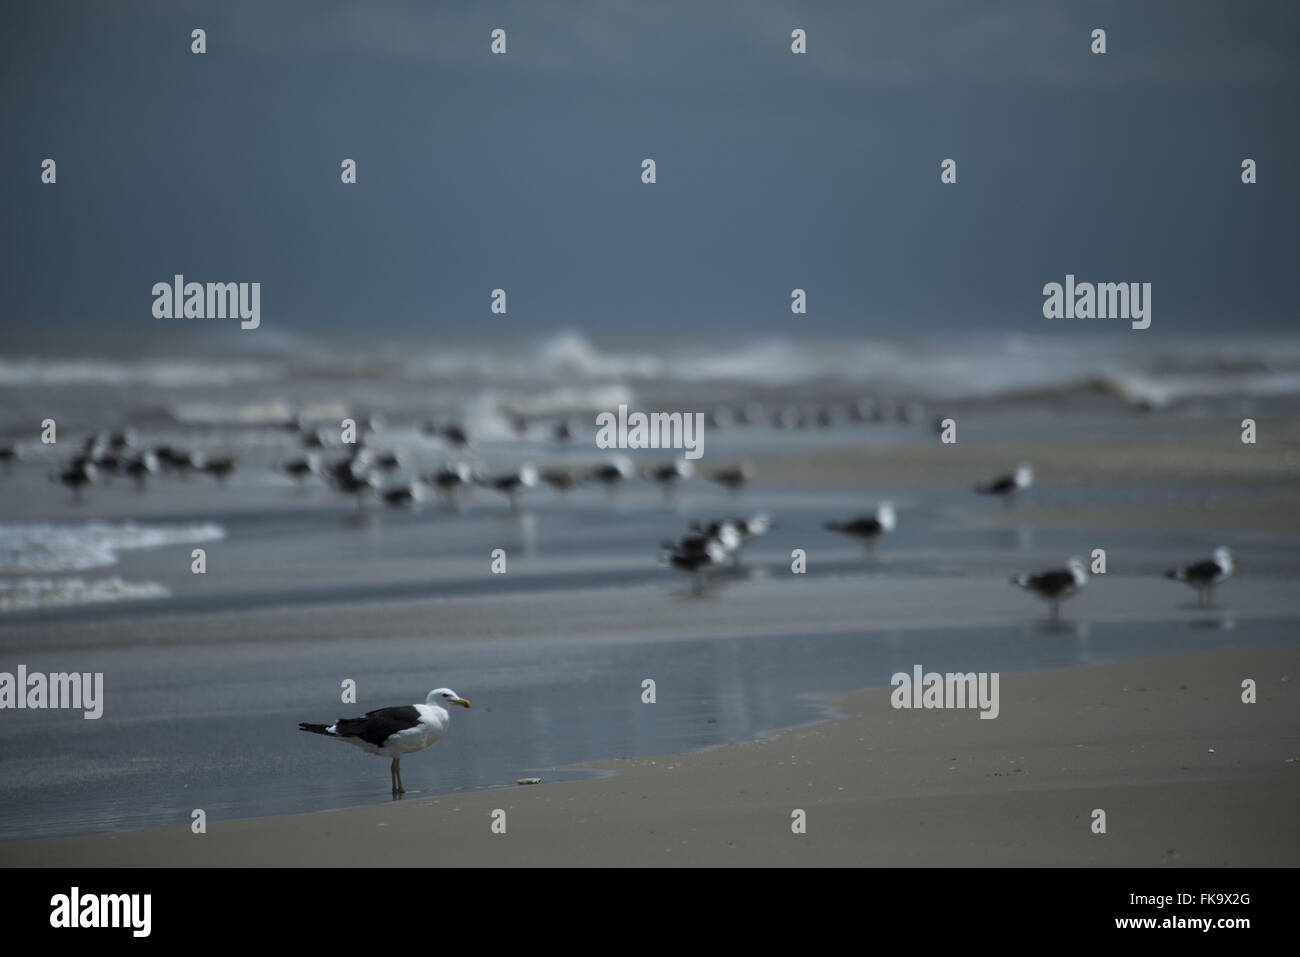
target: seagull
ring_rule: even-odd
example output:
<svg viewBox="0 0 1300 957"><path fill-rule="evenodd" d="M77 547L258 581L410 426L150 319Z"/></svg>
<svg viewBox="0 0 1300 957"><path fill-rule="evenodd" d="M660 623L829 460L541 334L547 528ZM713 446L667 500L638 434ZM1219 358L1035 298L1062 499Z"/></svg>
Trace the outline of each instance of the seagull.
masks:
<svg viewBox="0 0 1300 957"><path fill-rule="evenodd" d="M454 422L441 426L434 422L427 422L422 426L421 430L424 435L435 438L440 438L448 445L454 448L461 449L468 448L470 444L468 433L465 428Z"/></svg>
<svg viewBox="0 0 1300 957"><path fill-rule="evenodd" d="M578 477L569 469L545 469L541 471L541 479L558 493L563 494L569 491L578 481Z"/></svg>
<svg viewBox="0 0 1300 957"><path fill-rule="evenodd" d="M383 472L390 474L399 471L402 467L402 460L397 452L381 452L376 455L373 460L373 466Z"/></svg>
<svg viewBox="0 0 1300 957"><path fill-rule="evenodd" d="M605 485L609 496L613 497L617 488L623 480L630 477L635 473L630 460L623 456L617 456L606 463L596 467L588 473L587 478L597 481Z"/></svg>
<svg viewBox="0 0 1300 957"><path fill-rule="evenodd" d="M521 490L535 487L539 478L538 470L532 464L525 464L516 471L479 479L479 483L487 486L507 496L512 512L518 508L518 495Z"/></svg>
<svg viewBox="0 0 1300 957"><path fill-rule="evenodd" d="M235 469L235 461L233 457L226 456L207 460L201 465L202 470L215 477L218 481L223 483Z"/></svg>
<svg viewBox="0 0 1300 957"><path fill-rule="evenodd" d="M135 437L133 432L128 429L121 429L113 432L110 437L109 444L111 449L118 452L122 452L132 448L135 444Z"/></svg>
<svg viewBox="0 0 1300 957"><path fill-rule="evenodd" d="M818 408L815 413L815 423L820 427L831 427L841 424L846 418L846 413L839 405L829 404Z"/></svg>
<svg viewBox="0 0 1300 957"><path fill-rule="evenodd" d="M11 474L13 464L21 459L17 446L11 445L5 446L0 446L0 461L5 465L6 474Z"/></svg>
<svg viewBox="0 0 1300 957"><path fill-rule="evenodd" d="M740 548L743 543L743 536L735 523L729 520L708 523L693 523L691 527L694 534L684 537L677 542L665 541L660 545L667 551L687 555L701 554L707 551L710 544L715 543L721 546L723 550L721 557L727 557Z"/></svg>
<svg viewBox="0 0 1300 957"><path fill-rule="evenodd" d="M671 502L677 485L692 477L694 470L694 466L690 461L684 459L653 467L646 476L660 486L664 496L665 502Z"/></svg>
<svg viewBox="0 0 1300 957"><path fill-rule="evenodd" d="M896 513L891 502L885 501L879 504L874 514L870 516L862 516L846 522L826 522L823 527L831 531L838 532L863 541L869 550L874 550L875 542L884 535L894 530L897 523Z"/></svg>
<svg viewBox="0 0 1300 957"><path fill-rule="evenodd" d="M454 505L458 491L467 488L473 480L473 473L468 463L459 462L452 465L445 465L439 468L436 472L430 473L424 477L425 482L433 486L448 505Z"/></svg>
<svg viewBox="0 0 1300 957"><path fill-rule="evenodd" d="M975 491L984 494L999 495L1003 497L1004 503L1007 507L1011 507L1017 494L1029 488L1033 483L1034 478L1031 466L1026 463L1020 463L1013 473L1001 476L992 481L975 487Z"/></svg>
<svg viewBox="0 0 1300 957"><path fill-rule="evenodd" d="M1035 594L1051 604L1051 620L1059 620L1059 607L1061 601L1073 596L1086 584L1088 577L1082 560L1076 557L1070 559L1065 568L1047 571L1036 574L1021 573L1011 578L1011 583Z"/></svg>
<svg viewBox="0 0 1300 957"><path fill-rule="evenodd" d="M305 457L292 460L284 464L280 469L286 474L297 482L301 482L311 475L319 475L319 461L314 453Z"/></svg>
<svg viewBox="0 0 1300 957"><path fill-rule="evenodd" d="M450 724L449 704L470 708L470 701L461 697L449 688L439 688L428 693L425 703L385 708L369 712L360 718L340 719L331 725L299 723L300 730L312 733L335 737L353 744L372 754L392 757L390 772L393 793L397 795L405 793L400 774L400 756L428 748L444 735Z"/></svg>
<svg viewBox="0 0 1300 957"><path fill-rule="evenodd" d="M1169 570L1165 574L1166 578L1183 582L1198 590L1198 607L1211 607L1213 603L1213 593L1215 586L1230 577L1234 571L1233 559L1228 548L1222 546L1215 549L1211 558L1183 567Z"/></svg>
<svg viewBox="0 0 1300 957"><path fill-rule="evenodd" d="M713 571L728 561L730 549L717 538L705 535L687 536L678 543L666 542L662 544L665 550L663 562L680 571L694 576L692 591L699 594L709 582ZM738 535L733 528L731 532L738 545Z"/></svg>
<svg viewBox="0 0 1300 957"><path fill-rule="evenodd" d="M139 489L144 489L148 476L158 474L159 464L155 454L146 450L128 461L125 466L126 473L134 479Z"/></svg>
<svg viewBox="0 0 1300 957"><path fill-rule="evenodd" d="M205 463L201 453L165 445L154 448L154 453L157 459L164 469L170 472L177 472L183 475L187 474L191 471L201 469Z"/></svg>
<svg viewBox="0 0 1300 957"><path fill-rule="evenodd" d="M59 475L59 481L71 489L76 503L82 503L82 491L84 487L94 482L97 474L94 464L80 457Z"/></svg>
<svg viewBox="0 0 1300 957"><path fill-rule="evenodd" d="M735 424L736 417L731 408L725 405L720 405L711 410L706 416L706 425L712 428L723 429Z"/></svg>
<svg viewBox="0 0 1300 957"><path fill-rule="evenodd" d="M369 458L363 453L337 463L330 467L330 480L334 487L345 494L356 496L358 512L362 509L364 498L378 490L380 483L379 478L369 470Z"/></svg>
<svg viewBox="0 0 1300 957"><path fill-rule="evenodd" d="M416 507L424 501L424 491L420 483L416 481L406 483L387 488L382 491L381 496L386 505L396 507Z"/></svg>
<svg viewBox="0 0 1300 957"><path fill-rule="evenodd" d="M748 518L730 518L707 522L699 521L692 522L690 527L694 531L718 538L728 526L739 535L739 546L743 546L752 539L764 535L773 525L772 520L764 513L758 513Z"/></svg>
<svg viewBox="0 0 1300 957"><path fill-rule="evenodd" d="M872 421L875 417L876 401L870 397L861 397L852 404L849 409L849 415L852 421L860 423Z"/></svg>
<svg viewBox="0 0 1300 957"><path fill-rule="evenodd" d="M99 452L91 462L100 473L103 473L106 478L111 474L115 474L119 472L123 464L121 457L116 454L107 452Z"/></svg>
<svg viewBox="0 0 1300 957"><path fill-rule="evenodd" d="M710 480L727 488L735 495L742 487L752 480L754 473L753 466L748 463L744 463L736 467L717 470L712 473Z"/></svg>

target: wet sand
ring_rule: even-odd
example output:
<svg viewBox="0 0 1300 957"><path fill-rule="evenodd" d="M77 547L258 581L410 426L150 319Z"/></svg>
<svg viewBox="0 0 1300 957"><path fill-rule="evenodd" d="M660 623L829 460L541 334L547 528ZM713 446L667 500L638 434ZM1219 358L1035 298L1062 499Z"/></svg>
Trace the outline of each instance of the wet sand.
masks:
<svg viewBox="0 0 1300 957"><path fill-rule="evenodd" d="M117 482L78 508L49 495L7 498L2 518L67 522L110 517L221 523L228 537L209 545L209 575L191 576L189 546L124 552L117 566L83 573L166 583L172 597L0 616L5 663L54 670L105 670L109 711L72 739L54 716L25 712L6 721L8 834L95 832L186 821L190 806L210 806L210 833L147 831L0 845L0 863L386 863L418 863L418 830L373 845L350 837L430 819L462 863L984 863L1259 863L1300 863L1293 838L1265 839L1279 807L1294 806L1297 709L1279 675L1297 673L1285 649L1259 706L1235 705L1235 682L1191 708L1189 694L1264 659L1260 648L1295 639L1300 446L1289 423L1261 419L1265 444L1246 448L1224 422L1194 421L1155 441L1156 433L1019 445L979 441L872 448L850 437L806 437L799 454L759 460L758 481L737 500L697 480L669 508L646 482L629 486L615 503L595 489L560 499L541 489L515 514L488 495L461 513L430 507L415 513L356 508L320 488L167 481L143 496ZM665 759L616 761L614 779L554 782L556 765L733 742L819 715L801 694L882 685L900 659L940 670L1004 670L1002 717L894 713L876 691L835 699L853 721L787 731L788 754L767 741ZM440 683L455 687L477 705L432 752L412 758L405 779L439 793L389 806L382 761L310 747L295 724L407 701ZM658 540L681 533L690 519L762 510L775 514L779 525L746 552L747 575L700 596L654 557ZM1049 567L1104 546L1110 565L1048 626L1043 603L1007 584L1011 573ZM1203 556L1216 544L1232 545L1239 567L1212 609L1198 609L1191 589L1159 578L1164 568ZM820 526L889 495L899 503L900 527L872 557ZM1014 510L970 493L970 486L1023 457L1033 460L1038 482ZM1068 836L1104 800L1143 822L1124 849ZM635 698L641 678L677 673L694 709L652 719ZM510 828L492 844L444 819L506 809ZM1182 651L1159 666L1185 677L1166 692L1132 658ZM1199 738L1231 730L1246 763L1225 777L1222 747ZM557 721L555 689L591 695L590 710ZM1264 753L1241 718L1271 722L1259 731L1289 754ZM486 555L497 545L510 549L510 573L490 576ZM360 677L363 698L339 709L340 678ZM788 835L792 807L810 811L808 834ZM500 788L531 772L550 778L540 789ZM1247 835L1237 846L1204 822L1218 807L1224 830ZM791 549L807 550L808 574L791 574ZM1170 694L1163 725L1141 710ZM800 685L787 693L773 677L799 670ZM825 656L827 664L801 669L798 654ZM1152 757L1133 747L1149 739L1164 749ZM723 812L741 813L736 829L722 828ZM1074 671L1009 673L1070 665Z"/></svg>
<svg viewBox="0 0 1300 957"><path fill-rule="evenodd" d="M1001 683L1001 713L996 720L980 720L975 711L893 710L887 688L834 696L843 718L701 753L597 763L608 777L404 801L379 806L215 824L202 836L180 826L100 836L6 843L0 857L5 866L570 866L775 865L1294 866L1300 858L1294 811L1300 793L1300 646L1287 646L1132 660L1095 667L1005 676ZM1257 681L1258 704L1242 704L1240 684L1245 677ZM1093 810L1106 812L1106 834L1092 833ZM794 811L806 813L806 834L792 833ZM491 830L497 810L505 812L505 834Z"/></svg>

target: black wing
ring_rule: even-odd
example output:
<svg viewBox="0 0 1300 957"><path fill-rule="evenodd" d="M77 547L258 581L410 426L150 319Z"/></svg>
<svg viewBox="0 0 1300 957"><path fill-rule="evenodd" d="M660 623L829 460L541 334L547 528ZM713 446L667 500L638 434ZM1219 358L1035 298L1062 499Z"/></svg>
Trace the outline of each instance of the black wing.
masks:
<svg viewBox="0 0 1300 957"><path fill-rule="evenodd" d="M870 517L859 517L847 522L826 522L824 527L832 531L864 536L873 536L879 534L882 530L882 526L876 518Z"/></svg>
<svg viewBox="0 0 1300 957"><path fill-rule="evenodd" d="M1049 595L1057 594L1076 584L1074 574L1069 569L1046 572L1029 578L1029 585L1036 590Z"/></svg>
<svg viewBox="0 0 1300 957"><path fill-rule="evenodd" d="M1207 560L1188 566L1184 569L1184 574L1187 579L1193 581L1209 581L1222 573L1222 568L1214 560Z"/></svg>
<svg viewBox="0 0 1300 957"><path fill-rule="evenodd" d="M413 706L402 706L385 708L369 712L362 718L341 719L337 722L336 730L337 736L358 738L373 745L380 746L393 734L417 726L420 721L420 712Z"/></svg>

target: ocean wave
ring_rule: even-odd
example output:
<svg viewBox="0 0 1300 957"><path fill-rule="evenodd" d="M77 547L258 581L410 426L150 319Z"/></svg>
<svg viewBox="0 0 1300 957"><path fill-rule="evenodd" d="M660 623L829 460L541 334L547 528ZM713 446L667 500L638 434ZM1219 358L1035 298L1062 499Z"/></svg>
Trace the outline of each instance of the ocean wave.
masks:
<svg viewBox="0 0 1300 957"><path fill-rule="evenodd" d="M91 385L128 387L187 388L235 385L275 380L279 375L275 362L243 361L133 360L71 359L0 359L0 387L62 386Z"/></svg>
<svg viewBox="0 0 1300 957"><path fill-rule="evenodd" d="M77 571L117 564L119 550L151 548L224 539L224 529L212 523L181 526L146 526L133 523L113 524L91 522L80 525L59 525L39 523L0 524L0 574Z"/></svg>
<svg viewBox="0 0 1300 957"><path fill-rule="evenodd" d="M152 582L128 582L116 576L111 578L88 581L78 578L45 579L23 578L12 582L0 581L0 613L5 613L93 603L168 597L170 593L163 585Z"/></svg>
<svg viewBox="0 0 1300 957"><path fill-rule="evenodd" d="M766 336L729 343L670 340L649 349L601 345L574 329L529 344L422 347L421 342L382 342L370 354L340 347L332 354L323 342L296 354L195 362L0 359L0 385L151 385L178 393L163 401L172 420L182 424L272 425L298 417L331 422L356 412L382 409L419 415L421 410L475 415L492 432L503 428L485 409L494 401L501 407L533 408L538 414L607 407L645 387L682 386L683 397L714 390L800 393L846 391L919 399L978 400L1099 391L1139 405L1161 405L1188 398L1300 395L1300 339L1166 340L1132 335L1082 340L1067 336L953 337L825 341Z"/></svg>

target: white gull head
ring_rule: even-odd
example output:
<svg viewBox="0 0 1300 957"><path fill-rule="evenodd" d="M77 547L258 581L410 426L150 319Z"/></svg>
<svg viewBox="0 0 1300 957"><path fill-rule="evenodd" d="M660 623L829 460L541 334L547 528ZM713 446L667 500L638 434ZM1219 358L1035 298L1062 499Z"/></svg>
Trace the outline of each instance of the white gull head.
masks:
<svg viewBox="0 0 1300 957"><path fill-rule="evenodd" d="M445 687L431 690L426 698L426 705L432 707L441 707L445 709L449 706L455 705L470 708L470 701L461 697L451 689Z"/></svg>

